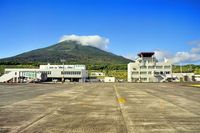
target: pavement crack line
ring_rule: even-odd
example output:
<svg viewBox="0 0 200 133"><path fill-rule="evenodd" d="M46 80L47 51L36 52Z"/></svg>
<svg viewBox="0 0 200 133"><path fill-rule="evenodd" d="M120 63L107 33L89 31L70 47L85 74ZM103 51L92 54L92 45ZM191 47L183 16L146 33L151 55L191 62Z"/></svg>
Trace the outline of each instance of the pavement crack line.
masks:
<svg viewBox="0 0 200 133"><path fill-rule="evenodd" d="M126 110L124 106L124 102L125 102L124 98L121 97L117 90L116 86L114 84L113 86L115 93L116 98L118 103L119 109L123 118L124 124L126 128L126 132L128 133L132 133L137 131L133 128L133 124L134 125L129 116L127 111Z"/></svg>
<svg viewBox="0 0 200 133"><path fill-rule="evenodd" d="M41 116L30 123L26 125L25 126L20 128L17 132L17 133L21 133L25 131L25 130L29 128L41 120L53 114L56 110L53 110Z"/></svg>
<svg viewBox="0 0 200 133"><path fill-rule="evenodd" d="M58 106L57 104L57 107L53 108L52 110L47 112L39 117L38 117L34 120L28 124L27 124L23 126L18 129L17 130L17 131L12 132L15 133L22 133L36 124L42 120L51 116L54 115L55 112L66 104L62 103L64 102L60 102L60 104L58 104L62 106ZM72 100L73 98L74 100L78 98L77 97L80 95L75 95L77 96L73 96Z"/></svg>
<svg viewBox="0 0 200 133"><path fill-rule="evenodd" d="M150 95L158 98L162 100L166 101L171 104L175 106L181 110L187 112L191 113L191 114L199 116L199 114L198 114L193 111L192 111L185 109L186 108L179 105L176 103L172 102L172 100L164 98L159 97L158 95L154 94L153 93L146 90L143 91L147 93ZM177 96L178 96L178 95L177 94ZM180 96L179 95L179 97L180 97Z"/></svg>
<svg viewBox="0 0 200 133"><path fill-rule="evenodd" d="M157 98L161 100L165 100L164 101L169 103L177 107L181 110L188 112L189 112L189 111L173 103L172 102L158 96L152 93L145 90L142 91L145 92L153 97ZM173 122L172 124L164 115L162 116L170 127L174 130L177 130L177 128L174 124L173 126ZM190 113L191 113L191 112L190 111ZM176 131L174 131L174 132L175 132Z"/></svg>

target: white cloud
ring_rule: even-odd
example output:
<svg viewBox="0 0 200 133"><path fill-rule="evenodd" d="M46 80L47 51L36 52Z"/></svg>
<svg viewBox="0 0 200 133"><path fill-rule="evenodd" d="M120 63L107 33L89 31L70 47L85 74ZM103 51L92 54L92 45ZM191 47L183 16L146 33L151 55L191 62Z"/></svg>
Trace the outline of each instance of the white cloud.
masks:
<svg viewBox="0 0 200 133"><path fill-rule="evenodd" d="M160 61L164 60L166 58L171 58L173 56L171 54L166 51L163 51L158 50L154 51L155 53L155 57Z"/></svg>
<svg viewBox="0 0 200 133"><path fill-rule="evenodd" d="M62 36L60 40L59 41L59 42L66 41L76 41L82 45L87 46L91 46L96 47L101 49L106 50L109 43L110 42L108 38L105 38L98 35L96 35L82 36L71 34L73 35L66 35Z"/></svg>
<svg viewBox="0 0 200 133"><path fill-rule="evenodd" d="M175 64L182 63L195 63L200 61L200 41L192 41L194 42L189 44L191 44L195 46L196 47L191 48L191 50L190 51L186 51L176 52L174 55L165 51L155 51L155 55L157 59L158 57L158 60L164 60L162 59L166 58L170 61Z"/></svg>
<svg viewBox="0 0 200 133"><path fill-rule="evenodd" d="M173 58L172 59L171 58L172 62L177 63L194 63L200 61L200 54L196 53L188 52L177 52Z"/></svg>

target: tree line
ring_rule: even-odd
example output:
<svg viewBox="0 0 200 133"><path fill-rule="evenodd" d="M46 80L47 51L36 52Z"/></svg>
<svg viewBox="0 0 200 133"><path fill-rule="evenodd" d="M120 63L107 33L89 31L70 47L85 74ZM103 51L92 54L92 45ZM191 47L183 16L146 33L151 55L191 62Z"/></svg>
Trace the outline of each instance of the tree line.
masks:
<svg viewBox="0 0 200 133"><path fill-rule="evenodd" d="M88 71L89 70L95 70L104 71L105 73L109 73L109 71L122 71L120 70L126 71L127 69L127 64L85 64ZM41 63L24 63L8 62L0 62L0 74L2 74L3 73L5 68L38 68L40 64ZM184 66L177 65L173 65L173 70L171 70L175 73L181 73L179 72L187 73L191 73L200 74L200 65L189 64L187 65L182 65Z"/></svg>

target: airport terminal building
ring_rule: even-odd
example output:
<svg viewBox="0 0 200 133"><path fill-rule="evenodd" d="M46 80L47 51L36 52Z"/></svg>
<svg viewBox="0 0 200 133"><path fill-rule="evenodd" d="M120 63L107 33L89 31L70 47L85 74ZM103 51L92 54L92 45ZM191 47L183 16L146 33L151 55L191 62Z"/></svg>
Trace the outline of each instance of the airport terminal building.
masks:
<svg viewBox="0 0 200 133"><path fill-rule="evenodd" d="M138 58L136 58L132 63L131 61L128 65L128 82L164 82L172 78L172 64L166 60L162 62L158 62L154 55L156 53L152 52L142 52L138 54Z"/></svg>
<svg viewBox="0 0 200 133"><path fill-rule="evenodd" d="M5 74L0 77L0 82L22 82L41 81L59 81L78 82L85 82L85 80L88 76L88 73L85 65L52 65L49 64L45 65L40 65L39 69L33 69L15 68L6 68L5 70Z"/></svg>

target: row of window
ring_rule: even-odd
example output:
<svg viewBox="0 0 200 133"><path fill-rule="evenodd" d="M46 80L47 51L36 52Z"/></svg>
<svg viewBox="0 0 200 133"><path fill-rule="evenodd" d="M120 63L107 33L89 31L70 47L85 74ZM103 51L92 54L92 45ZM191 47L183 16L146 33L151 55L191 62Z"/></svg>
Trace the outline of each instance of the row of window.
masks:
<svg viewBox="0 0 200 133"><path fill-rule="evenodd" d="M132 78L132 81L136 82L141 81L147 81L147 78L139 78L141 79L137 78Z"/></svg>
<svg viewBox="0 0 200 133"><path fill-rule="evenodd" d="M141 74L152 74L152 72L150 71L148 72L141 72L140 73ZM138 72L132 72L133 75L138 75L139 73L140 72Z"/></svg>
<svg viewBox="0 0 200 133"><path fill-rule="evenodd" d="M73 66L64 66L64 69L68 69L71 68L69 69L74 68L84 68L86 66L82 65L77 65ZM49 69L63 69L63 66L49 66Z"/></svg>
<svg viewBox="0 0 200 133"><path fill-rule="evenodd" d="M143 71L141 71L140 74L143 75L149 74L150 76L152 73L152 71L147 71L149 72ZM154 74L170 74L170 71L162 72L163 71L159 72L154 72ZM138 75L139 74L138 70L137 72L132 72L132 75Z"/></svg>
<svg viewBox="0 0 200 133"><path fill-rule="evenodd" d="M148 69L146 68L151 69L156 69L154 68L159 69L164 69L162 68L166 69L170 69L172 67L170 66L163 66L165 67L161 66L147 66L149 67L145 66L141 66L140 69Z"/></svg>
<svg viewBox="0 0 200 133"><path fill-rule="evenodd" d="M65 71L63 72L62 70L61 74L64 75L62 74L67 75L81 75L81 72L79 71Z"/></svg>
<svg viewBox="0 0 200 133"><path fill-rule="evenodd" d="M57 67L49 67L49 69L63 69L63 66L59 66ZM75 67L67 66L69 67L64 66L64 69L73 68Z"/></svg>
<svg viewBox="0 0 200 133"><path fill-rule="evenodd" d="M46 73L47 75L51 75L51 71L39 71L42 73Z"/></svg>
<svg viewBox="0 0 200 133"><path fill-rule="evenodd" d="M57 69L57 67L49 67L49 69Z"/></svg>
<svg viewBox="0 0 200 133"><path fill-rule="evenodd" d="M170 71L162 72L163 71L159 72L154 72L154 74L170 74Z"/></svg>

